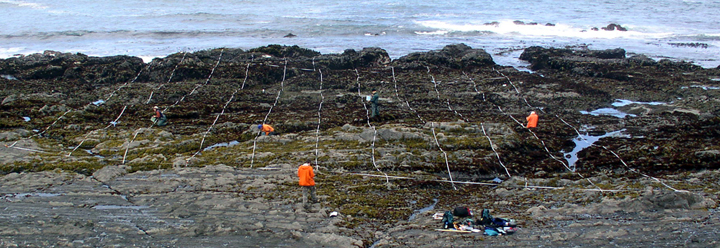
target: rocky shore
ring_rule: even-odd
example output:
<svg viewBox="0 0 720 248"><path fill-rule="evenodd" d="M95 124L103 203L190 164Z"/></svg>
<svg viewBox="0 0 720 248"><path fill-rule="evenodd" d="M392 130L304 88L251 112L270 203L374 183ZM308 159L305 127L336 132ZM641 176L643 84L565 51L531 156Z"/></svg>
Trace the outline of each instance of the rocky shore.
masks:
<svg viewBox="0 0 720 248"><path fill-rule="evenodd" d="M720 234L718 212L720 137L719 104L720 68L702 68L687 62L657 61L619 49L596 51L583 48L527 48L520 58L529 62L532 72L496 65L486 51L458 44L435 51L412 54L393 60L380 47L324 55L304 48L272 45L249 50L226 48L175 54L146 63L134 56L94 57L52 51L0 60L0 144L0 208L0 247L429 247L528 246L718 247ZM493 215L517 219L521 229L516 235L495 237L437 232L441 224L430 215L463 205L475 210L491 209ZM302 207L295 173L299 163L315 160L320 201L307 210ZM381 93L381 116L371 119L364 99L374 87ZM150 125L151 106L162 107L171 124L161 127ZM524 118L532 110L541 115L538 129L524 129ZM278 136L256 136L259 122L275 126Z"/></svg>

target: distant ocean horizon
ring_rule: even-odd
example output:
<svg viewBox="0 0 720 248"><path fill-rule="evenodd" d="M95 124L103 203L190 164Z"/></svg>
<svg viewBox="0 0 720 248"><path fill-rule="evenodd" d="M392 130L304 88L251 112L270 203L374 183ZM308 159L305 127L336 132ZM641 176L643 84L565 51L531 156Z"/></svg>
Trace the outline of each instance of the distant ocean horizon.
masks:
<svg viewBox="0 0 720 248"><path fill-rule="evenodd" d="M130 0L119 1L101 0L73 0L61 1L39 0L0 0L0 9L5 14L0 17L0 59L50 50L100 56L127 55L140 57L147 61L179 52L189 52L222 47L248 49L274 44L303 47L323 53L340 53L347 49L359 50L366 47L378 47L387 51L393 59L412 53L439 49L447 45L461 43L488 51L497 64L524 68L528 64L517 59L524 49L531 46L556 47L586 47L590 49L624 48L629 54L644 54L652 58L688 61L707 68L720 66L720 1L700 0L639 0L618 2L581 0L541 0L473 1L461 0L423 1L371 0L339 1L219 0L208 1ZM611 24L619 25L623 29L604 30Z"/></svg>

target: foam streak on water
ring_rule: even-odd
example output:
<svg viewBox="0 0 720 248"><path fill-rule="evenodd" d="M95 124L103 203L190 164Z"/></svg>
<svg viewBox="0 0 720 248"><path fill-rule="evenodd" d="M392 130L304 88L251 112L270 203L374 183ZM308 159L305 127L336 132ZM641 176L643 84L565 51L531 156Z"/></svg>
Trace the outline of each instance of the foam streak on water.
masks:
<svg viewBox="0 0 720 248"><path fill-rule="evenodd" d="M0 0L0 24L0 57L54 50L66 52L79 52L95 56L127 54L148 59L177 52L223 47L247 49L270 44L297 45L326 53L339 53L346 49L361 49L365 47L382 47L394 58L414 52L438 49L448 44L465 43L473 47L487 49L499 62L512 64L519 54L507 53L508 49L524 48L535 45L561 47L569 45L587 45L593 49L624 48L630 53L642 53L658 59L666 57L679 60L688 60L707 67L720 66L720 2L711 0L639 0L627 1L555 0L527 1L523 0L489 1L452 0L432 1L367 0L363 1L333 0L300 1L296 0L248 0L242 1L220 0L177 1L151 0L100 1L78 0L57 1L45 0ZM628 31L607 31L599 29L613 23L619 24ZM298 36L284 39L289 32Z"/></svg>

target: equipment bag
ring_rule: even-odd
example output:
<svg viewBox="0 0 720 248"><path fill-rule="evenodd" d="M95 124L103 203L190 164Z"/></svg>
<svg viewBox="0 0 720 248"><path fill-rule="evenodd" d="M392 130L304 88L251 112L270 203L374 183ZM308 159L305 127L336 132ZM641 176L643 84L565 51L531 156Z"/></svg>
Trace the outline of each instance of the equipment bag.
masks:
<svg viewBox="0 0 720 248"><path fill-rule="evenodd" d="M493 218L490 214L490 210L488 209L483 209L481 215L481 217L477 219L476 225L480 225L485 226L491 225L493 222Z"/></svg>
<svg viewBox="0 0 720 248"><path fill-rule="evenodd" d="M466 207L456 207L453 211L453 215L459 217L465 217L472 216L472 212Z"/></svg>

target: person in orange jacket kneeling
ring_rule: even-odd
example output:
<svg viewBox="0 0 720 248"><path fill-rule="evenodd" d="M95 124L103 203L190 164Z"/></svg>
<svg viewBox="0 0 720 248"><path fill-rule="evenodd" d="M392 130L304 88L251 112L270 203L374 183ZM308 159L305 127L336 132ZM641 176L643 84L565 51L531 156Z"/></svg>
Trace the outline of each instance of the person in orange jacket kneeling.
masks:
<svg viewBox="0 0 720 248"><path fill-rule="evenodd" d="M527 122L528 122L526 127L529 128L533 128L537 127L538 119L539 118L535 111L531 111L530 115L527 117L526 118Z"/></svg>
<svg viewBox="0 0 720 248"><path fill-rule="evenodd" d="M273 127L267 124L259 124L258 127L261 133L265 132L265 135L273 135L275 134L274 130L275 131Z"/></svg>
<svg viewBox="0 0 720 248"><path fill-rule="evenodd" d="M309 161L299 166L298 170L299 184L302 188L303 200L303 207L308 208L311 206L307 204L307 195L309 191L312 202L314 203L318 202L316 195L316 191L314 177L315 175L313 169Z"/></svg>

